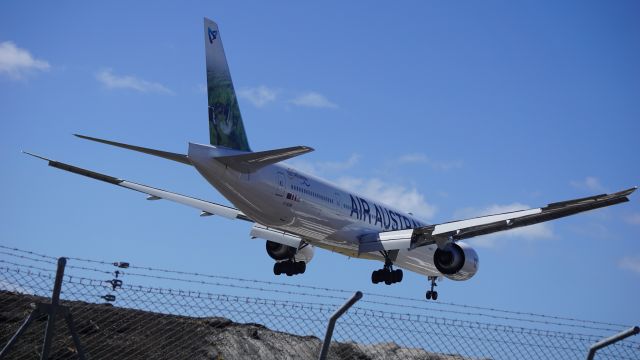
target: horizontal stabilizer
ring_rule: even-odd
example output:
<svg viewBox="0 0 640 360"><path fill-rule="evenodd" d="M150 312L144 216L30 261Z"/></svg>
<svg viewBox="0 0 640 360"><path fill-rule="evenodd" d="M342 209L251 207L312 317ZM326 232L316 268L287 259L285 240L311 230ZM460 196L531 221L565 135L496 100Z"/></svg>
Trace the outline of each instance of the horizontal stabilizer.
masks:
<svg viewBox="0 0 640 360"><path fill-rule="evenodd" d="M256 171L265 166L276 163L313 151L315 149L304 146L296 146L287 148L247 153L236 155L216 157L216 160L237 171L248 173Z"/></svg>
<svg viewBox="0 0 640 360"><path fill-rule="evenodd" d="M126 149L144 153L155 156L178 162L189 165L192 165L187 155L159 150L132 145L101 139L78 134L74 134L74 136L84 139L101 143Z"/></svg>
<svg viewBox="0 0 640 360"><path fill-rule="evenodd" d="M172 201L198 209L205 213L212 215L216 215L230 219L238 219L253 222L249 217L237 209L211 202L175 193L141 184L136 183L114 177L60 162L37 155L31 153L25 152L27 154L41 159L47 161L49 166L102 181L149 195L147 200L157 200L162 199Z"/></svg>

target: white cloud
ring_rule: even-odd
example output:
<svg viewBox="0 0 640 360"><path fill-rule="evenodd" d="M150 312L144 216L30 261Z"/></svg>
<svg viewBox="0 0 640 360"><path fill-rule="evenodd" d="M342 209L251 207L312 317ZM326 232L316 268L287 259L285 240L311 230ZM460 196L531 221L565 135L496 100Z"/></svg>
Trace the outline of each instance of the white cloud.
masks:
<svg viewBox="0 0 640 360"><path fill-rule="evenodd" d="M162 84L148 81L129 75L122 76L113 74L112 69L104 69L96 74L97 80L104 84L108 89L129 89L144 93L155 92L153 93L171 94L175 93Z"/></svg>
<svg viewBox="0 0 640 360"><path fill-rule="evenodd" d="M288 163L295 168L304 172L315 175L322 175L326 176L328 174L347 170L355 166L359 161L361 157L359 154L352 154L349 158L344 161L328 161L312 162L301 159L290 160Z"/></svg>
<svg viewBox="0 0 640 360"><path fill-rule="evenodd" d="M625 256L627 257L623 257L618 263L618 266L623 269L632 271L636 273L640 274L640 256Z"/></svg>
<svg viewBox="0 0 640 360"><path fill-rule="evenodd" d="M432 218L436 211L436 206L429 204L425 199L424 195L420 194L414 187L410 188L400 185L387 183L377 178L361 178L344 176L339 178L335 183L340 186L362 195L376 200L405 212L409 212L421 218L426 219ZM343 161L334 161L312 162L297 159L288 161L288 164L297 169L311 174L325 176L333 174L338 174L357 165L361 157L359 154L352 154L349 158Z"/></svg>
<svg viewBox="0 0 640 360"><path fill-rule="evenodd" d="M570 181L570 185L578 189L596 192L607 192L605 188L601 184L599 180L595 177L591 176L587 176L585 179L577 181Z"/></svg>
<svg viewBox="0 0 640 360"><path fill-rule="evenodd" d="M314 92L307 92L289 101L291 103L295 105L304 107L325 108L330 108L334 109L338 107L336 104L328 100L324 95Z"/></svg>
<svg viewBox="0 0 640 360"><path fill-rule="evenodd" d="M344 177L337 180L338 185L370 198L373 198L385 204L395 207L399 210L408 212L425 219L432 218L436 211L436 207L426 202L425 197L414 188L409 189L401 185L393 184L389 184L377 178L364 179L351 177Z"/></svg>
<svg viewBox="0 0 640 360"><path fill-rule="evenodd" d="M640 213L634 213L625 217L625 221L630 224L635 225L640 225Z"/></svg>
<svg viewBox="0 0 640 360"><path fill-rule="evenodd" d="M398 158L398 162L401 163L405 164L418 163L425 163L428 161L428 157L426 155L419 153L413 153L409 154L402 155Z"/></svg>
<svg viewBox="0 0 640 360"><path fill-rule="evenodd" d="M411 153L402 155L398 158L397 163L402 164L425 164L436 170L442 171L446 171L462 167L462 161L436 161L421 153Z"/></svg>
<svg viewBox="0 0 640 360"><path fill-rule="evenodd" d="M10 77L14 79L19 79L33 71L46 71L50 69L49 63L43 60L35 59L27 50L19 48L11 41L7 41L0 43L0 74L5 73Z"/></svg>
<svg viewBox="0 0 640 360"><path fill-rule="evenodd" d="M528 226L473 238L467 241L471 244L479 247L494 248L500 245L507 239L513 239L538 240L551 239L555 237L550 224L546 223L542 223ZM470 208L466 208L456 212L455 217L462 219L509 212L528 209L532 207L519 203L514 203L505 205L493 204L482 209Z"/></svg>
<svg viewBox="0 0 640 360"><path fill-rule="evenodd" d="M262 85L261 86L249 88L241 88L238 92L239 97L249 100L253 105L257 107L261 107L271 102L275 101L277 95L277 91Z"/></svg>

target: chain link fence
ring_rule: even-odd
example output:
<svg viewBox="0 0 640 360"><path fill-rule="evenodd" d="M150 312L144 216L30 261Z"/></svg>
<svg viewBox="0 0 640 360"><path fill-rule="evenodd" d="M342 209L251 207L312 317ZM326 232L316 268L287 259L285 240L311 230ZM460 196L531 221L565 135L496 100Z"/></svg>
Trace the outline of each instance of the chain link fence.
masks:
<svg viewBox="0 0 640 360"><path fill-rule="evenodd" d="M69 257L61 291L61 304L70 308L78 335L87 359L317 359L329 318L353 292L345 290L167 270ZM431 360L476 359L584 359L590 346L600 340L631 327L627 325L485 308L444 302L434 302L377 294L365 293L363 298L337 321L328 359L427 359ZM56 272L56 257L0 246L0 346L4 346L20 327L39 301L49 303ZM40 359L46 317L41 317L33 322L7 355L7 359ZM60 314L49 355L56 359L76 359L78 353L63 319ZM630 337L598 351L595 359L640 359L640 343Z"/></svg>

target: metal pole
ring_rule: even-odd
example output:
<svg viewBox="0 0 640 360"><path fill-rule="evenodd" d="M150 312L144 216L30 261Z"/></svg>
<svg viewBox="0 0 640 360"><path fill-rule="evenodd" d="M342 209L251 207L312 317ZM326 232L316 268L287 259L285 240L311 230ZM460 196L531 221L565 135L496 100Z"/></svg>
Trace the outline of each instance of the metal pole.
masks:
<svg viewBox="0 0 640 360"><path fill-rule="evenodd" d="M6 345L0 352L0 359L3 359L5 355L7 355L12 347L18 339L26 330L35 318L41 314L37 310L33 310L15 334Z"/></svg>
<svg viewBox="0 0 640 360"><path fill-rule="evenodd" d="M325 336L321 351L319 356L319 360L325 360L327 356L335 324L338 318L342 316L345 312L359 300L362 298L363 294L359 291L358 291L344 304L330 317Z"/></svg>
<svg viewBox="0 0 640 360"><path fill-rule="evenodd" d="M48 359L48 356L52 339L55 332L55 324L57 308L59 304L59 299L66 262L66 258L62 257L58 259L58 264L52 297L52 300L47 325L45 332L45 336L43 348L41 355L41 360Z"/></svg>
<svg viewBox="0 0 640 360"><path fill-rule="evenodd" d="M82 345L76 331L71 312L67 312L66 316L65 317L69 330L72 336L73 341L76 348L77 353L80 360L84 360L86 359Z"/></svg>
<svg viewBox="0 0 640 360"><path fill-rule="evenodd" d="M593 360L595 355L596 351L602 348L610 345L626 338L640 333L640 328L637 326L631 328L608 338L606 338L596 343L590 347L587 357L587 360Z"/></svg>

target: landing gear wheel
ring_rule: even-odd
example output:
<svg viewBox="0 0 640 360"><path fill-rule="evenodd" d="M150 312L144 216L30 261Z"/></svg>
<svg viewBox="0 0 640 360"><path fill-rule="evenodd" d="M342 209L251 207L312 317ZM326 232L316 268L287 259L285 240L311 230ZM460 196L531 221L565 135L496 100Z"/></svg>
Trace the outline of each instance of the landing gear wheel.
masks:
<svg viewBox="0 0 640 360"><path fill-rule="evenodd" d="M390 285L394 283L393 278L393 273L388 271L385 271L384 274L384 278L385 278L384 282L386 285Z"/></svg>
<svg viewBox="0 0 640 360"><path fill-rule="evenodd" d="M433 292L431 291L427 291L426 294L426 298L427 300L431 300Z"/></svg>
<svg viewBox="0 0 640 360"><path fill-rule="evenodd" d="M274 275L286 274L287 276L291 276L295 275L302 274L306 271L306 263L303 261L296 262L292 260L290 261L275 262L273 269Z"/></svg>
<svg viewBox="0 0 640 360"><path fill-rule="evenodd" d="M377 284L380 282L381 282L380 270L376 270L372 272L371 280L373 284Z"/></svg>
<svg viewBox="0 0 640 360"><path fill-rule="evenodd" d="M392 272L393 276L393 281L396 283L398 283L402 281L403 277L403 271L400 269L398 269Z"/></svg>
<svg viewBox="0 0 640 360"><path fill-rule="evenodd" d="M280 275L282 274L282 270L281 263L276 262L274 265L273 270L274 275Z"/></svg>
<svg viewBox="0 0 640 360"><path fill-rule="evenodd" d="M303 261L299 261L301 262L295 262L294 265L295 270L296 274L301 274L305 272L306 268L306 263Z"/></svg>
<svg viewBox="0 0 640 360"><path fill-rule="evenodd" d="M378 270L373 271L371 276L371 280L373 284L377 284L383 281L386 285L390 285L396 283L401 282L403 278L403 273L401 269L394 270L392 261L389 258L387 252L382 252L383 256L385 256L385 264L383 268Z"/></svg>
<svg viewBox="0 0 640 360"><path fill-rule="evenodd" d="M437 291L433 291L432 296L432 298L434 301L437 300L438 296L438 292Z"/></svg>

